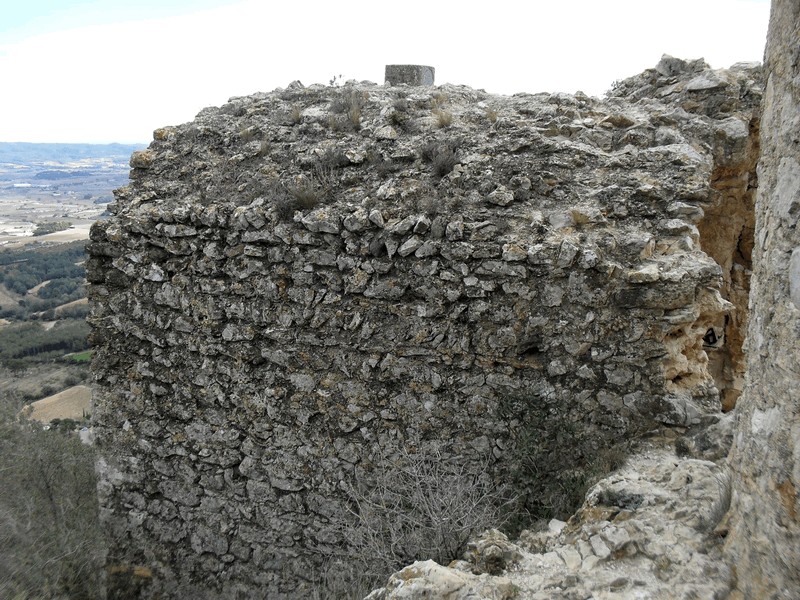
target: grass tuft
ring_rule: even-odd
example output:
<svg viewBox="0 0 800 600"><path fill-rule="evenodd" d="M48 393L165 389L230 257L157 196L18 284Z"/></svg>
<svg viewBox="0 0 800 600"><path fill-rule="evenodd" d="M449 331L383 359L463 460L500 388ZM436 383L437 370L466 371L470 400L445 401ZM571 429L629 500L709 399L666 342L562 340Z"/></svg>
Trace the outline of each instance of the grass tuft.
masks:
<svg viewBox="0 0 800 600"><path fill-rule="evenodd" d="M446 128L451 126L453 122L453 116L451 112L445 110L439 109L434 109L432 112L436 120L436 122L439 128Z"/></svg>

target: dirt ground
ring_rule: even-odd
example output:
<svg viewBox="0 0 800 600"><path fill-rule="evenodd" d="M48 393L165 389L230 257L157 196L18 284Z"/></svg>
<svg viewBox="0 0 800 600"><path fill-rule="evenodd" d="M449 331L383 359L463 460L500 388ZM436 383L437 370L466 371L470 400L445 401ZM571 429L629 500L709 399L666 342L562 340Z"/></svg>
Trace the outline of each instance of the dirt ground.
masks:
<svg viewBox="0 0 800 600"><path fill-rule="evenodd" d="M88 298L80 298L82 299L75 300L71 302L66 303L59 306L54 309L56 314L58 314L63 311L76 306L84 305L88 304Z"/></svg>
<svg viewBox="0 0 800 600"><path fill-rule="evenodd" d="M0 234L0 242L2 248L9 249L16 249L32 243L61 243L89 239L89 229L95 220L76 223L69 229L45 235L20 237Z"/></svg>
<svg viewBox="0 0 800 600"><path fill-rule="evenodd" d="M67 419L80 420L91 413L91 388L84 385L77 385L28 405L32 410L30 418L47 424L54 419Z"/></svg>
<svg viewBox="0 0 800 600"><path fill-rule="evenodd" d="M17 372L6 369L0 369L0 398L6 395L17 399L21 402L28 402L41 399L47 394L52 394L83 382L87 382L90 378L87 364L69 364L52 362L32 365L29 369L22 372Z"/></svg>

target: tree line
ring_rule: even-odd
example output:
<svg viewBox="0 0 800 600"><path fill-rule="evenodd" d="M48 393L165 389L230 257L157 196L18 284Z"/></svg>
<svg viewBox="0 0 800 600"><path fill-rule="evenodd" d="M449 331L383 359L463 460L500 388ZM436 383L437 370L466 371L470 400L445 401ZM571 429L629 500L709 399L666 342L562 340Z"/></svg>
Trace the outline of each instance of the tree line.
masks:
<svg viewBox="0 0 800 600"><path fill-rule="evenodd" d="M81 351L89 348L88 338L89 326L85 321L78 319L70 319L56 322L54 326L46 330L40 323L32 322L13 324L0 329L0 364L12 368L22 367L27 363L58 358L68 353Z"/></svg>
<svg viewBox="0 0 800 600"><path fill-rule="evenodd" d="M83 288L85 275L84 261L86 257L84 240L52 247L8 250L0 251L0 282L6 289L23 297L16 304L0 306L0 317L22 320L29 318L33 313L45 311L84 297L85 293ZM27 292L45 281L50 282L40 289L36 295L26 296Z"/></svg>

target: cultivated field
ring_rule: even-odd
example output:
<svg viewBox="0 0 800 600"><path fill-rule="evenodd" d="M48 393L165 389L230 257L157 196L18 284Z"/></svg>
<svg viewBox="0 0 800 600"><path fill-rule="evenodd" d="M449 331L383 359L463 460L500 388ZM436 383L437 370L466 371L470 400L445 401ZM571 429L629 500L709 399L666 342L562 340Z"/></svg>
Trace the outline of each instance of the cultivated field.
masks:
<svg viewBox="0 0 800 600"><path fill-rule="evenodd" d="M24 405L31 406L35 419L46 422L55 418L79 420L90 411L90 389L84 384L89 383L87 329L84 320L87 309L83 286L83 240L88 240L90 226L103 216L116 188L124 186L128 181L130 153L141 146L61 144L0 143L0 402L14 414Z"/></svg>
<svg viewBox="0 0 800 600"><path fill-rule="evenodd" d="M85 385L77 385L32 403L30 407L30 418L47 424L54 419L70 419L79 421L91 413L91 388Z"/></svg>

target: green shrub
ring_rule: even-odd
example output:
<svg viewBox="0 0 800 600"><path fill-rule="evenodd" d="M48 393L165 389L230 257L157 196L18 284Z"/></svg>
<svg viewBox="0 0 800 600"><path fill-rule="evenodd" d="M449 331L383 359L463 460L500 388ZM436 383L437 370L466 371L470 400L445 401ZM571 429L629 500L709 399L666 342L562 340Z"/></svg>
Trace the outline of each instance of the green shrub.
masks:
<svg viewBox="0 0 800 600"><path fill-rule="evenodd" d="M49 222L38 224L31 235L36 236L40 236L52 233L69 229L72 225L72 223L68 221L56 221L54 222Z"/></svg>
<svg viewBox="0 0 800 600"><path fill-rule="evenodd" d="M46 330L38 322L30 322L11 325L0 330L0 364L10 365L13 360L39 361L58 358L69 352L77 352L87 349L89 345L88 340L89 327L84 320L60 320L51 328Z"/></svg>
<svg viewBox="0 0 800 600"><path fill-rule="evenodd" d="M81 263L86 258L84 241L44 248L28 248L9 250L0 250L0 281L10 290L23 295L30 289L46 280L67 279L82 279L86 271Z"/></svg>
<svg viewBox="0 0 800 600"><path fill-rule="evenodd" d="M91 362L92 352L91 350L86 350L88 351L71 354L64 357L67 362L82 363L87 363Z"/></svg>

